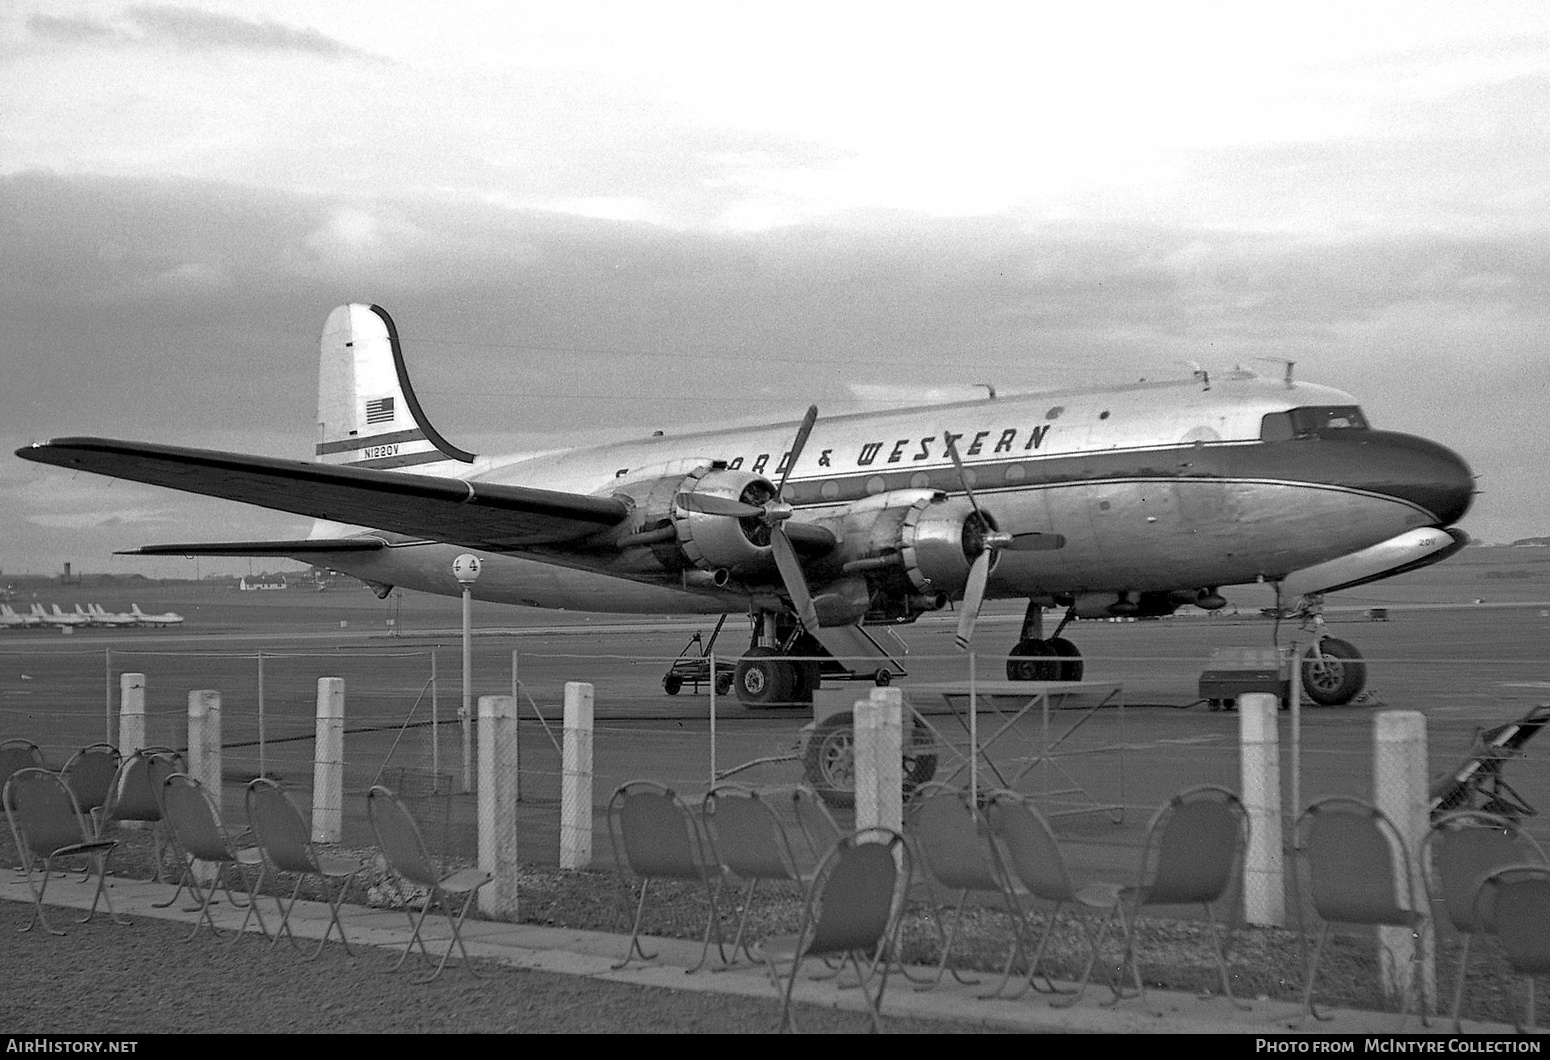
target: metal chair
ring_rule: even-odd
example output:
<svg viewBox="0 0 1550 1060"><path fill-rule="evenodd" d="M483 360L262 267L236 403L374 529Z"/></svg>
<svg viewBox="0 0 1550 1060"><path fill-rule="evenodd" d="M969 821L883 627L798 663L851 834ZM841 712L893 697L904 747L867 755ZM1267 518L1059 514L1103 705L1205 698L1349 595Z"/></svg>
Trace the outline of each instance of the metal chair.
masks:
<svg viewBox="0 0 1550 1060"><path fill-rule="evenodd" d="M116 845L115 841L95 839L89 832L73 794L60 776L45 769L30 767L17 770L7 779L0 795L13 837L22 856L34 907L33 916L20 931L29 931L35 923L41 923L50 934L65 935L64 931L51 927L44 914L43 901L56 859L77 856L89 857L95 866L97 882L91 910L76 922L87 923L95 913L99 899L104 903L110 916L117 922L123 922L114 914L105 881L107 861ZM33 862L41 859L43 869L41 886L34 881Z"/></svg>
<svg viewBox="0 0 1550 1060"><path fill-rule="evenodd" d="M0 741L0 791L6 782L17 771L27 768L46 768L46 760L41 748L30 740L15 738ZM16 871L20 873L26 871L29 864L29 853L18 847Z"/></svg>
<svg viewBox="0 0 1550 1060"><path fill-rule="evenodd" d="M718 898L725 874L710 849L697 815L670 789L653 781L635 780L616 788L607 805L607 820L615 862L621 873L628 871L640 880L641 888L625 958L613 968L625 968L637 953L644 960L655 959L641 947L638 934L651 882L670 879L697 882L706 887L709 908L702 941L701 960L686 972L697 972L707 960L713 930L722 962L727 960L721 932Z"/></svg>
<svg viewBox="0 0 1550 1060"><path fill-rule="evenodd" d="M198 918L184 941L192 941L202 925L207 924L215 938L234 944L245 931L250 918L257 918L261 933L269 934L256 900L257 881L249 877L249 870L261 870L262 856L256 848L242 846L223 824L218 808L208 792L198 780L184 773L174 773L166 778L163 788L162 808L185 864L178 884L187 886L199 901ZM232 906L245 909L242 923L224 939L210 912L218 889L224 889ZM227 879L232 868L237 870L247 892L247 903L239 903ZM197 866L200 861L214 868L205 881Z"/></svg>
<svg viewBox="0 0 1550 1060"><path fill-rule="evenodd" d="M1478 923L1488 924L1498 939L1511 972L1527 979L1526 1020L1520 1021L1514 1013L1514 1027L1521 1033L1543 1030L1536 1025L1534 976L1550 975L1550 866L1540 863L1497 868L1487 875L1478 888L1473 915Z"/></svg>
<svg viewBox="0 0 1550 1060"><path fill-rule="evenodd" d="M746 927L761 882L802 884L803 879L785 827L772 807L754 790L738 785L721 785L708 792L701 811L707 837L715 860L729 877L746 883L740 916L731 946L732 960L736 961L739 948L752 960L753 956L744 938Z"/></svg>
<svg viewBox="0 0 1550 1060"><path fill-rule="evenodd" d="M151 747L141 749L122 759L110 790L108 799L98 814L96 831L99 838L106 838L114 825L125 822L139 822L149 825L153 843L153 861L154 879L160 883L163 878L162 863L165 847L171 845L161 806L161 795L167 776L185 771L182 757L171 748Z"/></svg>
<svg viewBox="0 0 1550 1060"><path fill-rule="evenodd" d="M347 953L353 956L339 915L351 883L362 867L361 860L319 854L313 846L307 822L287 793L274 781L260 776L249 784L245 798L247 814L263 863L257 888L261 890L264 873L271 870L296 874L296 882L288 903L276 896L275 904L282 917L270 946L277 946L284 935L297 950L301 948L289 925L289 919L307 876L316 876L322 883L331 918L323 936L307 959L314 960L321 954L331 932L336 926ZM342 883L336 895L335 882Z"/></svg>
<svg viewBox="0 0 1550 1060"><path fill-rule="evenodd" d="M421 933L424 922L433 906L440 905L451 929L447 947L433 972L414 981L426 984L440 976L455 946L462 954L464 968L477 978L478 973L471 963L461 936L461 926L480 888L492 881L493 876L476 868L467 868L444 874L438 871L433 863L416 822L402 802L390 789L377 785L368 792L368 817L379 848L393 875L393 886L414 930L394 970L401 968L418 942L423 958L431 959ZM427 892L419 919L414 918L399 879ZM454 917L453 899L461 898L461 905Z"/></svg>
<svg viewBox="0 0 1550 1060"><path fill-rule="evenodd" d="M964 906L971 891L997 896L1013 920L1013 935L1000 983L989 996L1000 994L1006 987L1017 959L1023 955L1024 913L1016 897L985 822L968 801L967 793L948 785L935 783L922 786L910 797L905 816L906 835L913 844L921 876L928 884L941 954L933 978L916 989L936 987L951 964L952 947L962 926ZM951 930L943 931L943 907L935 895L938 887L957 893ZM954 965L952 974L960 983L977 984L980 980L965 976Z"/></svg>
<svg viewBox="0 0 1550 1060"><path fill-rule="evenodd" d="M1227 898L1239 871L1249 838L1250 820L1237 794L1219 786L1202 785L1177 793L1150 820L1137 883L1121 889L1116 909L1126 941L1121 968L1129 967L1139 997L1146 995L1134 946L1137 916L1148 906L1198 905L1205 914L1223 995L1241 1010L1250 1007L1233 996L1224 950L1222 932L1211 906Z"/></svg>
<svg viewBox="0 0 1550 1060"><path fill-rule="evenodd" d="M780 1030L798 1030L792 1010L795 985L803 962L809 958L837 957L852 965L875 1032L883 1031L880 1008L891 965L886 957L898 928L899 914L912 879L913 865L908 844L898 832L873 827L844 837L827 852L807 890L797 933L764 939L758 946L774 988L783 995ZM791 965L782 987L781 964Z"/></svg>
<svg viewBox="0 0 1550 1060"><path fill-rule="evenodd" d="M1435 818L1423 841L1421 864L1430 868L1423 876L1432 908L1442 905L1452 928L1462 939L1455 978L1452 1011L1455 1032L1461 1032L1461 1013L1472 940L1479 933L1494 933L1494 925L1477 919L1476 899L1481 882L1494 870L1509 866L1547 863L1542 847L1512 819L1479 810L1466 810Z"/></svg>
<svg viewBox="0 0 1550 1060"><path fill-rule="evenodd" d="M1024 987L1013 997L1021 997L1029 988L1069 996L1055 1007L1065 1007L1079 999L1087 986L1120 896L1121 885L1110 883L1094 883L1079 887L1073 881L1058 842L1048 822L1029 799L1015 791L999 790L987 794L984 810L989 829L1018 893L1051 904L1048 920L1028 968ZM1062 910L1068 907L1078 911L1089 956L1076 991L1059 991L1045 971L1043 988L1037 985L1041 964Z"/></svg>
<svg viewBox="0 0 1550 1060"><path fill-rule="evenodd" d="M92 830L96 831L101 809L110 798L121 760L120 752L114 745L107 743L95 743L75 752L66 762L60 773L71 790L83 815L91 822Z"/></svg>
<svg viewBox="0 0 1550 1060"><path fill-rule="evenodd" d="M1309 901L1321 922L1307 979L1299 1026L1311 1012L1315 1019L1326 1019L1318 1014L1313 1002L1320 960L1332 924L1401 927L1413 932L1418 940L1412 949L1409 982L1402 985L1400 1006L1401 1026L1406 1021L1411 996L1421 994L1421 948L1418 937L1428 917L1424 909L1415 908L1418 898L1407 846L1394 824L1377 807L1358 799L1336 796L1314 802L1298 817L1294 831L1296 852L1309 881ZM1423 1004L1419 1005L1423 1026L1426 1022Z"/></svg>

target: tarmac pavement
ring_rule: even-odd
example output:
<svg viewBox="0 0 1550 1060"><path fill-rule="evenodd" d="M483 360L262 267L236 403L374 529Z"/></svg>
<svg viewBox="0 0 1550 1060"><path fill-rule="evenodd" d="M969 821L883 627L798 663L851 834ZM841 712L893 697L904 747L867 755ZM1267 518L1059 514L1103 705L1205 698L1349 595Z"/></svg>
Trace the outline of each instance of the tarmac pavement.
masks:
<svg viewBox="0 0 1550 1060"><path fill-rule="evenodd" d="M1309 1020L1299 1028L1300 1004L1281 1000L1255 1000L1242 1011L1226 999L1149 989L1144 999L1128 998L1113 1005L1106 985L1089 986L1084 997L1066 1008L1053 1008L1044 997L1031 994L1017 1000L979 998L986 985L961 985L948 976L934 989L919 991L901 975L890 976L882 1014L941 1020L944 1034L965 1023L1010 1032L1087 1033L1406 1036L1451 1034L1451 1021L1434 1018L1424 1027L1414 1015L1402 1022L1397 1013L1322 1008L1327 1020ZM673 989L769 998L777 995L764 969L744 961L715 971L715 950L708 968L686 975L699 959L701 944L678 939L647 938L642 945L656 960L614 968L626 951L626 935L468 919L461 929L470 955L518 968ZM109 876L109 893L116 913L191 923L199 916L180 901L160 910L151 905L172 895L172 885ZM392 949L406 946L411 930L404 911L349 905L341 915L352 942ZM795 996L803 1002L849 1011L864 1012L862 999L836 979L799 981ZM51 879L47 893L49 906L90 909L96 882L74 873ZM299 938L322 939L330 921L326 904L301 900L291 915L291 926ZM8 871L0 875L0 900L31 902L26 878ZM1512 1026L1465 1020L1467 1035L1515 1036ZM242 913L225 902L211 908L221 928L238 926ZM446 925L427 917L424 936L444 942L430 949L438 958L448 937Z"/></svg>

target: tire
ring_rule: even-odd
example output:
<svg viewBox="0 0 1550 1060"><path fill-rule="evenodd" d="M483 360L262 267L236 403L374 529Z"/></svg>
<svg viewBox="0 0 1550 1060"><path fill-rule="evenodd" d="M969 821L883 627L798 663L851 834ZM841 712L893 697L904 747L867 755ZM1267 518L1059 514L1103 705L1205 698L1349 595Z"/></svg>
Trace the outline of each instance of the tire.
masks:
<svg viewBox="0 0 1550 1060"><path fill-rule="evenodd" d="M1303 689L1309 699L1318 705L1335 706L1348 704L1364 689L1366 681L1366 665L1360 653L1354 646L1343 640L1326 637L1317 646L1322 658L1316 657L1312 648L1303 655L1301 677Z"/></svg>
<svg viewBox="0 0 1550 1060"><path fill-rule="evenodd" d="M1080 650L1074 643L1063 637L1049 639L1048 644L1054 651L1055 655L1064 661L1056 664L1058 676L1057 680L1076 682L1082 681L1084 676L1084 665Z"/></svg>
<svg viewBox="0 0 1550 1060"><path fill-rule="evenodd" d="M721 671L716 675L714 684L715 690L718 696L724 696L732 692L734 681L734 676L733 672L727 671Z"/></svg>
<svg viewBox="0 0 1550 1060"><path fill-rule="evenodd" d="M664 692L670 696L677 695L681 689L683 682L682 677L675 673L670 673L664 676L662 683Z"/></svg>
<svg viewBox="0 0 1550 1060"><path fill-rule="evenodd" d="M805 779L828 805L838 808L852 808L855 802L854 777L854 725L852 712L839 712L815 726L808 740L804 760ZM911 741L902 758L902 795L907 798L917 787L931 780L935 774L937 759L931 734L922 725L911 725Z"/></svg>
<svg viewBox="0 0 1550 1060"><path fill-rule="evenodd" d="M1007 662L1007 678L1013 681L1049 681L1056 680L1062 664L1055 662L1056 652L1048 641L1036 640L1019 640L1010 652Z"/></svg>
<svg viewBox="0 0 1550 1060"><path fill-rule="evenodd" d="M771 648L755 647L750 649L736 665L733 684L739 702L747 707L758 709L792 705L796 675L794 666Z"/></svg>

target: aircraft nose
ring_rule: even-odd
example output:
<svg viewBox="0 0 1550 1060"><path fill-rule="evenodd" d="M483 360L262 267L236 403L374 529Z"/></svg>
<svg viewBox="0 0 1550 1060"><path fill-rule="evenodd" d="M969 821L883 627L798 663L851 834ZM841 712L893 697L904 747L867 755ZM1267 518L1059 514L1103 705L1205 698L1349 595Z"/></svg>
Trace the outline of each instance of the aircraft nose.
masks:
<svg viewBox="0 0 1550 1060"><path fill-rule="evenodd" d="M1391 435L1392 454L1388 464L1390 481L1384 484L1383 491L1418 505L1434 515L1438 526L1449 526L1461 519L1470 507L1477 491L1475 477L1467 463L1451 449L1426 439L1408 435Z"/></svg>

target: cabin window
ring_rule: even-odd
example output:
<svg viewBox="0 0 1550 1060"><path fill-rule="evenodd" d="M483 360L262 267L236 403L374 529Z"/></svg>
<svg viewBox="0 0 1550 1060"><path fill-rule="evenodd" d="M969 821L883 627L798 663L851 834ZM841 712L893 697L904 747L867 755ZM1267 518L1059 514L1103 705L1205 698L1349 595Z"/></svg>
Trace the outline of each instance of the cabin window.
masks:
<svg viewBox="0 0 1550 1060"><path fill-rule="evenodd" d="M910 483L911 487L917 489L925 489L930 487L931 479L929 473L925 472L917 472L911 476Z"/></svg>
<svg viewBox="0 0 1550 1060"><path fill-rule="evenodd" d="M1358 406L1306 406L1283 413L1268 414L1262 418L1261 441L1281 441L1297 438L1313 437L1324 431L1339 430L1365 430L1370 428Z"/></svg>
<svg viewBox="0 0 1550 1060"><path fill-rule="evenodd" d="M875 495L886 491L886 482L882 476L873 476L868 478L865 484L865 488L868 494Z"/></svg>
<svg viewBox="0 0 1550 1060"><path fill-rule="evenodd" d="M1024 481L1026 477L1026 472L1024 468L1021 464L1012 464L1007 466L1004 475L1005 481L1009 483L1016 483Z"/></svg>
<svg viewBox="0 0 1550 1060"><path fill-rule="evenodd" d="M823 498L829 500L833 500L839 497L841 488L838 482L834 480L825 480L820 487L820 493Z"/></svg>

